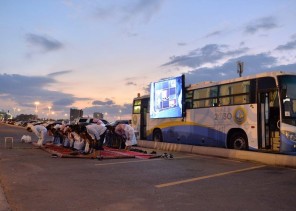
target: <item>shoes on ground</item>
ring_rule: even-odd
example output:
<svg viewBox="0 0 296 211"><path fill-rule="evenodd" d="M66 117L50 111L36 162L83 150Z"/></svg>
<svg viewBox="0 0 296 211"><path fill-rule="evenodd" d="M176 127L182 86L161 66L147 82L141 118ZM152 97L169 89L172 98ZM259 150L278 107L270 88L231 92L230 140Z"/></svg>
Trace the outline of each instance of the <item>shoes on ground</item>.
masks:
<svg viewBox="0 0 296 211"><path fill-rule="evenodd" d="M172 159L173 157L173 155L171 154L165 153L160 156L163 158L168 159Z"/></svg>
<svg viewBox="0 0 296 211"><path fill-rule="evenodd" d="M97 156L97 160L101 160L99 161L103 160L103 157L102 156Z"/></svg>

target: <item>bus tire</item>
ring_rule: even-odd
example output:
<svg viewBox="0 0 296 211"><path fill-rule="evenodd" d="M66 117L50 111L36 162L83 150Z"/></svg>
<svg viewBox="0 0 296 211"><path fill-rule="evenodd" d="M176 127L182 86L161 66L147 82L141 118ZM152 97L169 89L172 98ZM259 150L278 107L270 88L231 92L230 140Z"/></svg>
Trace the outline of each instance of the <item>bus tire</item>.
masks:
<svg viewBox="0 0 296 211"><path fill-rule="evenodd" d="M153 132L153 141L158 142L162 142L163 140L162 134L161 130L157 129Z"/></svg>
<svg viewBox="0 0 296 211"><path fill-rule="evenodd" d="M241 132L236 132L233 134L232 135L230 139L230 148L240 150L246 150L248 146L248 140L246 134Z"/></svg>

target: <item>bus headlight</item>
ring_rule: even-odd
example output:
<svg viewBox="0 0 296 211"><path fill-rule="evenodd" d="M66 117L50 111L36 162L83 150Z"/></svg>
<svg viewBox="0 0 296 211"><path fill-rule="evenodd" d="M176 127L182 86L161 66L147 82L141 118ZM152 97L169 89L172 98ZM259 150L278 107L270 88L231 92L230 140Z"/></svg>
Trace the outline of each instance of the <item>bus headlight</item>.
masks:
<svg viewBox="0 0 296 211"><path fill-rule="evenodd" d="M296 142L296 133L291 132L287 131L282 131L282 132L286 137L288 139Z"/></svg>

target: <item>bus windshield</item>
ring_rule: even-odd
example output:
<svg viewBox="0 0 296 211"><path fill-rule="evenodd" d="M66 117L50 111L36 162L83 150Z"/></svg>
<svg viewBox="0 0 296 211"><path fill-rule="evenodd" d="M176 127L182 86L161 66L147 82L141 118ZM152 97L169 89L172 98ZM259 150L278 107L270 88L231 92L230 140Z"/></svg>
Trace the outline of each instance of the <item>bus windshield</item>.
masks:
<svg viewBox="0 0 296 211"><path fill-rule="evenodd" d="M279 81L282 92L283 114L283 122L288 124L295 125L296 125L296 91L295 93L296 87L296 76L292 75L287 75L283 76L279 76Z"/></svg>

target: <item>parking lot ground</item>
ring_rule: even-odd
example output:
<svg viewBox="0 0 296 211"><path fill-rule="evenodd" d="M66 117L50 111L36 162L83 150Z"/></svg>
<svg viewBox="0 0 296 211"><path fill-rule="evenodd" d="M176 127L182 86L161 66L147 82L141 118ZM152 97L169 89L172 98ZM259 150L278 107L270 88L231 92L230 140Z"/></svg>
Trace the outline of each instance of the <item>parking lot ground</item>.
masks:
<svg viewBox="0 0 296 211"><path fill-rule="evenodd" d="M269 166L256 163L178 152L173 152L174 159L157 158L153 159L115 159L103 160L60 158L52 158L50 154L42 150L33 147L29 144L16 143L15 147L11 149L0 148L0 182L9 206L13 210L293 210L296 205L294 197L296 185L296 169ZM16 130L12 133L16 138L25 132ZM0 137L0 147L4 138ZM157 151L160 155L166 151ZM156 149L145 149L149 152Z"/></svg>

